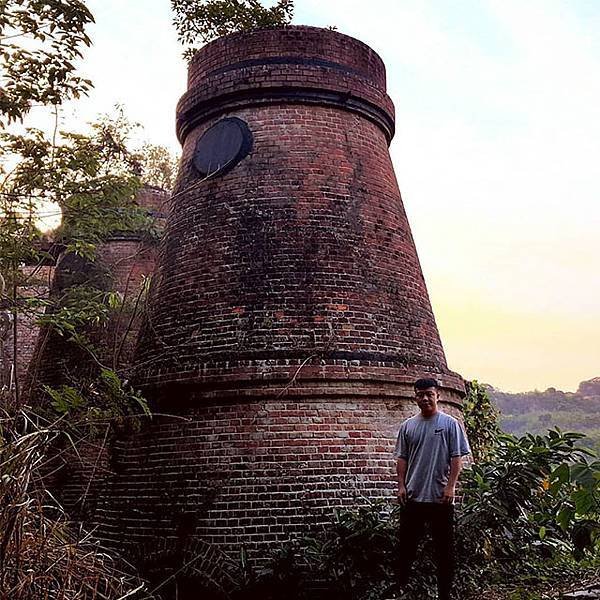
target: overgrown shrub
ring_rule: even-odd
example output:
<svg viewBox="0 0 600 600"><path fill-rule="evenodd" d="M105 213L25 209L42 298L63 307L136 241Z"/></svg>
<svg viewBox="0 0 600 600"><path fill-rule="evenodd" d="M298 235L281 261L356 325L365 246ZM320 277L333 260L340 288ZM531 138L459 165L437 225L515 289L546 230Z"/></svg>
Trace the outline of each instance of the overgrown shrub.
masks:
<svg viewBox="0 0 600 600"><path fill-rule="evenodd" d="M35 418L23 411L11 415L4 411L0 415L0 597L12 600L93 600L97 599L116 600L124 598L138 600L151 598L144 583L127 564L100 546L89 533L75 527L47 489L43 475L48 457L47 449L55 445L56 437L61 435L60 420L41 428Z"/></svg>
<svg viewBox="0 0 600 600"><path fill-rule="evenodd" d="M489 396L484 386L474 380L466 383L466 395L463 406L463 419L470 444L473 458L475 462L489 458L493 453L499 436L502 432L499 426L499 413Z"/></svg>
<svg viewBox="0 0 600 600"><path fill-rule="evenodd" d="M463 479L464 503L460 510L458 527L459 551L462 556L464 578L475 582L490 581L516 575L545 577L552 563L563 565L588 557L593 560L600 558L598 519L600 515L600 462L589 458L588 452L575 444L583 435L550 430L546 436L525 435L519 438L507 435L500 436L493 458L475 465L465 472Z"/></svg>

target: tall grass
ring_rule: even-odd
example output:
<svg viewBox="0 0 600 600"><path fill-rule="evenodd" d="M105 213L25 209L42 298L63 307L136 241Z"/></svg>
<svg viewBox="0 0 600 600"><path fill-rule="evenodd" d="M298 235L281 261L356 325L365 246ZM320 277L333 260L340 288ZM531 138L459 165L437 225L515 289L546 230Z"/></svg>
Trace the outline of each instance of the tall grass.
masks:
<svg viewBox="0 0 600 600"><path fill-rule="evenodd" d="M10 411L3 409L0 413L0 599L5 600L122 600L127 599L138 600L151 598L144 583L129 565L103 548L90 532L85 531L72 522L44 484L51 475L51 449L59 436L63 435L60 420L41 426L39 420L24 410Z"/></svg>

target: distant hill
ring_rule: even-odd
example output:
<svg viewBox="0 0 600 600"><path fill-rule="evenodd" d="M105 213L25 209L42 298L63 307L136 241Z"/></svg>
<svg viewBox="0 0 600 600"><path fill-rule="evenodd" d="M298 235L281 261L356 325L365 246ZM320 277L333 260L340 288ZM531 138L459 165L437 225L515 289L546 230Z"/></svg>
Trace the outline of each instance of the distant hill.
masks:
<svg viewBox="0 0 600 600"><path fill-rule="evenodd" d="M585 440L585 445L600 453L600 376L580 383L577 392L564 392L551 387L544 391L535 391L520 393L507 393L488 385L486 387L490 396L501 412L501 426L504 431L518 435L530 432L535 434L544 433L550 428L558 426L562 431L576 431L586 434L589 439Z"/></svg>

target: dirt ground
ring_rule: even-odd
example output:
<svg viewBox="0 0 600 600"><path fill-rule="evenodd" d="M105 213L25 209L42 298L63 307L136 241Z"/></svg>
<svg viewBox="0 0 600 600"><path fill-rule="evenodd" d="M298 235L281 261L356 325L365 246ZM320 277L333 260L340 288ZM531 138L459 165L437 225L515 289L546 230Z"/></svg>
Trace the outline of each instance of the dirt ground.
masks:
<svg viewBox="0 0 600 600"><path fill-rule="evenodd" d="M598 598L600 598L600 571L584 579L580 579L576 581L568 580L558 587L554 584L550 584L537 586L532 586L525 589L522 585L518 587L509 583L483 591L479 598L481 600L556 600L562 598L565 594L594 588L598 588L599 592Z"/></svg>

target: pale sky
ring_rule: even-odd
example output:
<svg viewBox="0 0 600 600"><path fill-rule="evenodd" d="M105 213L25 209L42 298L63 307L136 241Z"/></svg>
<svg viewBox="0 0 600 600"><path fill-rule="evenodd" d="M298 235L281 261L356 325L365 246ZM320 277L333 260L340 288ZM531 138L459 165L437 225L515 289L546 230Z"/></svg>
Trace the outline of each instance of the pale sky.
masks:
<svg viewBox="0 0 600 600"><path fill-rule="evenodd" d="M552 387L574 391L581 380L600 375L600 73L600 0L305 0L296 0L295 24L332 26L373 46L387 66L388 92L396 105L397 133L390 149L450 367L463 375L512 391ZM63 118L73 126L121 103L130 117L142 123L147 140L178 150L174 129L175 104L186 88L186 69L171 21L168 0L88 0L97 24L89 30L95 46L88 51L82 68L97 86L89 97Z"/></svg>

